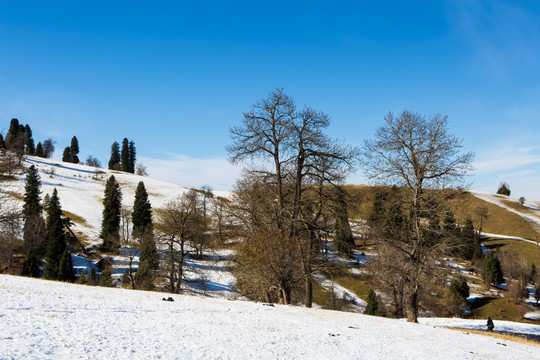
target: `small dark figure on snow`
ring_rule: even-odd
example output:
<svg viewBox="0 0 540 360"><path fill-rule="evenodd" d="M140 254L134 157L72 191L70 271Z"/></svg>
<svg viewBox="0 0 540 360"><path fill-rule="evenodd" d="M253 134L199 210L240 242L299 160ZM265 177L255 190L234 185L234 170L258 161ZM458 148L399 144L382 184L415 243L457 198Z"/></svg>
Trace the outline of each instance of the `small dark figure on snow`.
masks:
<svg viewBox="0 0 540 360"><path fill-rule="evenodd" d="M489 317L488 316L487 325L486 323L487 329L487 331L492 331L494 327L494 324L491 318Z"/></svg>

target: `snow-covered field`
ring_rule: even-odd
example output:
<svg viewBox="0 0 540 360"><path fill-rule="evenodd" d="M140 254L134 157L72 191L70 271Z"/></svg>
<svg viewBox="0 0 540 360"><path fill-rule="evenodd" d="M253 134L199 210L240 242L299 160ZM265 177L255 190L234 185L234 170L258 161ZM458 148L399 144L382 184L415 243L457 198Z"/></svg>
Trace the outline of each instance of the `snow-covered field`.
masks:
<svg viewBox="0 0 540 360"><path fill-rule="evenodd" d="M394 320L357 314L277 305L273 307L258 303L108 288L103 288L0 275L0 359L126 359L173 358L186 359L290 359L294 358L315 359L438 359L442 357L454 359L540 359L540 347L474 334L470 334L438 327L447 324L453 319L428 319L425 324L413 324L400 320ZM174 302L166 302L161 299L172 295Z"/></svg>

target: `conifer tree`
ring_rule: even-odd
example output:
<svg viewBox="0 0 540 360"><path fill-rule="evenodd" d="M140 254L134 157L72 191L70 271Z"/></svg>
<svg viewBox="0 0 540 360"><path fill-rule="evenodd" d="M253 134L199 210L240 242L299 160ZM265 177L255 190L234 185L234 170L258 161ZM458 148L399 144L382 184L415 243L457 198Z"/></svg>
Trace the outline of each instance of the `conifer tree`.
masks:
<svg viewBox="0 0 540 360"><path fill-rule="evenodd" d="M133 173L135 172L136 154L136 150L135 148L134 141L130 141L129 143L128 150L128 172Z"/></svg>
<svg viewBox="0 0 540 360"><path fill-rule="evenodd" d="M99 286L108 287L113 287L114 285L112 275L112 268L108 265L101 273L101 277L99 281Z"/></svg>
<svg viewBox="0 0 540 360"><path fill-rule="evenodd" d="M6 149L6 144L4 138L2 134L0 134L0 150Z"/></svg>
<svg viewBox="0 0 540 360"><path fill-rule="evenodd" d="M23 262L23 266L21 274L22 276L35 277L39 277L40 275L39 265L39 261L36 253L34 249L35 248L30 247L27 251L25 258Z"/></svg>
<svg viewBox="0 0 540 360"><path fill-rule="evenodd" d="M72 259L70 251L66 248L64 252L61 257L58 272L58 278L63 281L74 282L76 278L75 275Z"/></svg>
<svg viewBox="0 0 540 360"><path fill-rule="evenodd" d="M111 175L106 184L103 203L104 205L103 215L100 238L103 240L102 246L105 251L117 251L120 245L120 217L122 194L118 183L113 175Z"/></svg>
<svg viewBox="0 0 540 360"><path fill-rule="evenodd" d="M336 248L340 253L350 254L355 246L354 239L349 222L347 205L345 192L341 186L337 186L335 191L334 208L334 214L336 223L335 228L335 242Z"/></svg>
<svg viewBox="0 0 540 360"><path fill-rule="evenodd" d="M67 162L72 163L73 161L73 157L71 153L70 147L66 147L64 150L63 154L62 159L63 162Z"/></svg>
<svg viewBox="0 0 540 360"><path fill-rule="evenodd" d="M42 210L40 195L41 191L40 188L41 184L40 181L40 177L34 165L31 165L27 173L26 179L24 201L23 210L23 214L25 221L34 215L41 214Z"/></svg>
<svg viewBox="0 0 540 360"><path fill-rule="evenodd" d="M77 140L76 136L73 136L72 141L71 139L70 151L72 158L72 162L77 164L80 162L78 156L80 150L79 149L78 138Z"/></svg>
<svg viewBox="0 0 540 360"><path fill-rule="evenodd" d="M19 123L18 119L14 118L12 118L10 123L10 127L6 136L7 148L10 150L12 150L17 140L17 138L19 127Z"/></svg>
<svg viewBox="0 0 540 360"><path fill-rule="evenodd" d="M24 222L23 233L24 242L26 249L33 248L39 259L44 254L46 247L46 235L44 223L42 215L42 207L40 201L41 186L40 177L34 165L32 165L28 170L26 178L25 191L23 199L24 203L22 213Z"/></svg>
<svg viewBox="0 0 540 360"><path fill-rule="evenodd" d="M37 146L36 144L35 155L36 156L44 158L45 156L41 142L38 142Z"/></svg>
<svg viewBox="0 0 540 360"><path fill-rule="evenodd" d="M25 125L24 140L25 154L28 155L34 155L35 153L35 145L34 141L32 137L32 131L29 125Z"/></svg>
<svg viewBox="0 0 540 360"><path fill-rule="evenodd" d="M378 301L377 298L375 291L372 289L370 289L367 299L367 305L364 314L371 315L378 315L380 314Z"/></svg>
<svg viewBox="0 0 540 360"><path fill-rule="evenodd" d="M491 284L496 285L501 284L504 280L499 259L493 252L489 252L483 257L481 273L482 278L486 284Z"/></svg>
<svg viewBox="0 0 540 360"><path fill-rule="evenodd" d="M156 246L153 235L153 230L151 205L148 199L148 195L142 180L138 185L136 190L132 216L133 228L133 236L140 242L140 249L139 268L135 275L135 283L137 288L148 290L153 289L153 271L158 268L159 262Z"/></svg>
<svg viewBox="0 0 540 360"><path fill-rule="evenodd" d="M120 170L120 151L119 144L118 142L114 142L111 147L111 154L108 166L108 169L113 170Z"/></svg>
<svg viewBox="0 0 540 360"><path fill-rule="evenodd" d="M125 172L129 172L129 146L128 139L124 138L122 142L121 157L121 171Z"/></svg>
<svg viewBox="0 0 540 360"><path fill-rule="evenodd" d="M62 212L56 188L55 188L47 204L47 224L49 235L46 258L45 274L45 278L54 280L69 281L74 281L74 272L70 254L66 244L64 229L62 218Z"/></svg>

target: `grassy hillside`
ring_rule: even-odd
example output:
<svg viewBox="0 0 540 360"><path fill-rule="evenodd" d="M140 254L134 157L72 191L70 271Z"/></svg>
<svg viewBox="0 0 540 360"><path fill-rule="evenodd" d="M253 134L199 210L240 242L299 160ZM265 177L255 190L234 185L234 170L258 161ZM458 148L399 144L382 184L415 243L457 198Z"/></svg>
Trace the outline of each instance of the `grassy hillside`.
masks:
<svg viewBox="0 0 540 360"><path fill-rule="evenodd" d="M536 231L532 224L519 215L495 204L483 200L466 191L461 190L445 189L438 192L447 208L453 212L458 223L464 224L467 217L471 217L473 221L475 228L479 229L482 221L482 229L484 232L534 239L537 235L540 239L540 232ZM375 194L381 191L389 191L390 187L384 186L352 185L343 186L347 191L351 199L350 207L349 211L352 218L368 219L372 211ZM521 207L524 213L532 211L525 207ZM480 215L482 211L488 215L482 219ZM517 206L511 202L513 207Z"/></svg>

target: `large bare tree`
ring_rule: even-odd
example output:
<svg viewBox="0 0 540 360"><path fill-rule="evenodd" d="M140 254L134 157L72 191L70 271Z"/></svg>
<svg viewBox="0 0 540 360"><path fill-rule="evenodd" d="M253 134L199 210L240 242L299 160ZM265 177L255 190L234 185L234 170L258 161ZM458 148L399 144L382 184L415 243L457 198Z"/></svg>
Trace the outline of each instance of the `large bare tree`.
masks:
<svg viewBox="0 0 540 360"><path fill-rule="evenodd" d="M231 136L234 142L228 148L233 163L251 159L251 167L245 170L245 178L253 189L257 189L256 181L264 186L264 192L272 199L276 199L263 209L266 217L273 213L271 220L275 226L271 229L281 232L281 237L291 239L296 245L295 251L299 253L302 261L305 285L304 301L306 306L311 306L312 278L312 267L317 230L321 214L319 207L326 203L317 198L317 186L328 186L342 181L348 172L354 168L357 152L356 148L340 143L328 137L324 131L331 123L327 114L307 107L302 110L297 110L292 98L285 94L283 89L275 89L264 99L254 105L251 111L245 113L242 126L231 128ZM259 234L257 226L268 226L268 221L258 225L254 223L248 224L247 228L251 228L254 234ZM257 220L261 215L254 215L254 209L250 209L250 219ZM307 196L307 192L314 192L315 195ZM249 247L251 243L247 241L245 245Z"/></svg>
<svg viewBox="0 0 540 360"><path fill-rule="evenodd" d="M380 249L390 248L399 252L400 264L399 269L404 277L407 291L407 316L409 321L417 323L418 311L418 295L422 291L426 274L430 271L433 257L444 247L444 238L435 238L430 232L429 220L433 218L434 200L426 189L446 187L461 183L464 177L472 170L471 165L474 156L472 152L461 153L462 140L449 133L447 117L439 114L426 116L406 110L395 117L391 112L385 116L384 125L376 130L375 139L365 141L362 156L362 165L370 179L377 183L398 185L407 191L404 199L408 216L408 229L407 236L399 237L380 237L379 239L384 245Z"/></svg>

